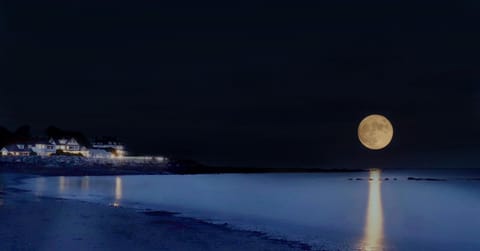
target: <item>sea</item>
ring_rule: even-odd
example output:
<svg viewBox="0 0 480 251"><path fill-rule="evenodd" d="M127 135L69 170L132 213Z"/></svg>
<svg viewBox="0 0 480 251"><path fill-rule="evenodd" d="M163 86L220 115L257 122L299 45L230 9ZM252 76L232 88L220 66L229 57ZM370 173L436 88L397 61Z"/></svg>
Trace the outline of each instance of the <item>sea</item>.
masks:
<svg viewBox="0 0 480 251"><path fill-rule="evenodd" d="M233 228L265 232L270 237L304 242L319 250L355 250L366 251L389 250L480 250L480 169L373 169L363 172L236 174L164 175L92 176L76 177L38 177L24 180L17 188L30 190L36 195L85 201L119 207L127 207L139 210L155 210L177 212L180 216L197 218L212 223L227 224Z"/></svg>

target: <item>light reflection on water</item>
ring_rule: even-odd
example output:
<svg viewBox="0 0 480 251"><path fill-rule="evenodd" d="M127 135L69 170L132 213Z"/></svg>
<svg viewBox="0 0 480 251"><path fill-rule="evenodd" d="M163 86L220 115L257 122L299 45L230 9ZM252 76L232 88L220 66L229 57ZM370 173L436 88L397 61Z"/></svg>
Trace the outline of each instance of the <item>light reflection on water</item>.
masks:
<svg viewBox="0 0 480 251"><path fill-rule="evenodd" d="M66 188L66 178L64 176L60 176L59 179L59 193L64 193Z"/></svg>
<svg viewBox="0 0 480 251"><path fill-rule="evenodd" d="M383 208L381 194L381 170L375 169L370 171L369 178L369 188L368 203L366 217L365 227L364 232L364 236L361 242L362 250L367 251L374 251L383 250L384 229L383 216Z"/></svg>
<svg viewBox="0 0 480 251"><path fill-rule="evenodd" d="M35 194L99 202L116 207L127 206L181 212L189 216L220 222L225 222L261 231L269 232L313 244L328 250L353 250L370 251L393 250L480 250L480 239L478 239L480 199L480 182L457 180L458 172L454 172L449 182L409 181L408 176L429 177L444 177L442 172L373 170L364 173L300 174L273 174L177 175L72 177L41 177L26 181L20 188L32 190ZM480 171L465 177L480 177ZM412 233L412 229L424 230ZM441 239L442 245L435 241Z"/></svg>
<svg viewBox="0 0 480 251"><path fill-rule="evenodd" d="M80 190L84 192L88 192L89 188L89 176L85 176L80 179L79 181L77 180L72 180L71 178L63 176L60 176L58 181L59 187L58 191L60 195L68 191L67 190L71 189L76 186L77 186L81 189ZM73 182L73 184L69 183Z"/></svg>
<svg viewBox="0 0 480 251"><path fill-rule="evenodd" d="M84 191L88 191L89 187L89 176L84 176L83 178L82 176L81 183L81 190Z"/></svg>
<svg viewBox="0 0 480 251"><path fill-rule="evenodd" d="M58 195L65 195L70 194L76 190L81 192L84 194L90 194L90 176L84 176L80 178L72 177L58 176ZM112 194L113 202L110 204L115 207L119 207L122 198L123 190L122 177L116 176L113 184L109 182L99 186L105 188L101 190L108 190L108 188L113 188L111 196ZM45 178L39 178L36 183L35 192L36 196L41 196L48 190L45 186Z"/></svg>
<svg viewBox="0 0 480 251"><path fill-rule="evenodd" d="M122 198L122 178L119 176L118 175L115 179L115 200L113 204L114 207L119 207L120 205L120 201Z"/></svg>

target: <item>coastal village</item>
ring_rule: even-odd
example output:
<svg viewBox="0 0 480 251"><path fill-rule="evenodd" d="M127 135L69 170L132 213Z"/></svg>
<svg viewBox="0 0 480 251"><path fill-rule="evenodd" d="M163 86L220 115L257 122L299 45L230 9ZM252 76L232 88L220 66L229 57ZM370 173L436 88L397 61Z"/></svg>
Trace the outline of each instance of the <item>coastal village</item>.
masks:
<svg viewBox="0 0 480 251"><path fill-rule="evenodd" d="M170 163L170 159L163 156L145 156L131 155L127 150L127 146L116 137L106 136L88 138L82 132L65 130L52 126L48 127L44 132L46 136L32 136L29 125L18 127L15 131L10 131L4 127L0 127L0 161L5 167L9 166L13 168L26 167L32 167L36 168L45 167L54 168L71 167L107 167L142 168L144 167L164 169Z"/></svg>
<svg viewBox="0 0 480 251"><path fill-rule="evenodd" d="M51 137L46 139L38 139L28 140L28 142L11 144L4 146L0 151L2 156L38 156L47 157L57 155L68 155L81 156L91 158L121 158L127 155L125 145L113 137L101 137L92 139L89 145L82 145L75 137L67 137L57 138Z"/></svg>

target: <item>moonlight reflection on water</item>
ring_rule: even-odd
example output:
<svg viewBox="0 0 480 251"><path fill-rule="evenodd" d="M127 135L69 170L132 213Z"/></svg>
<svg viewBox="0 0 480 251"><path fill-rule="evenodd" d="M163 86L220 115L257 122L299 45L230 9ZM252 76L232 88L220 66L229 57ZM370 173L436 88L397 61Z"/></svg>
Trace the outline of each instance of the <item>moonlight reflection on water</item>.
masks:
<svg viewBox="0 0 480 251"><path fill-rule="evenodd" d="M384 235L383 222L383 208L381 196L381 171L377 169L370 171L369 180L369 189L368 204L366 218L366 223L364 232L364 236L361 242L362 250L368 251L372 251L383 250L383 239Z"/></svg>

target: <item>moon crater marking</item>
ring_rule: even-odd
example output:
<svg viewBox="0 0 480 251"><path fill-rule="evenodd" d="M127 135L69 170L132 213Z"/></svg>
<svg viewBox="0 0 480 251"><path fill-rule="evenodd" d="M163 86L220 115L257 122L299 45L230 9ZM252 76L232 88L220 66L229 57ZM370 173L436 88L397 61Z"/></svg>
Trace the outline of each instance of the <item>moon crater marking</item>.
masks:
<svg viewBox="0 0 480 251"><path fill-rule="evenodd" d="M389 145L393 137L393 127L389 120L385 117L377 114L373 114L366 117L361 121L358 127L358 137L360 141L363 145L369 149L375 150L379 150L384 148Z"/></svg>

